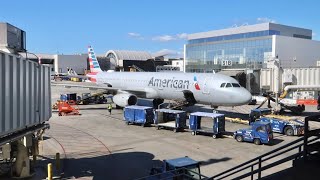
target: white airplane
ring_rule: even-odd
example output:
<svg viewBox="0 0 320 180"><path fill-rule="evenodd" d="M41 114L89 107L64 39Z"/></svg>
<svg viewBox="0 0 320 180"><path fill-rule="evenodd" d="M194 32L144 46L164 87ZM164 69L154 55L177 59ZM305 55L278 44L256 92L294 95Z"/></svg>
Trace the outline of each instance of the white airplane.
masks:
<svg viewBox="0 0 320 180"><path fill-rule="evenodd" d="M154 99L154 103L158 104L162 103L164 99L175 100L180 102L184 101L186 105L193 105L197 103L206 104L213 106L236 106L246 104L252 99L251 93L243 87L233 78L222 74L208 74L186 73L164 72L105 72L101 70L93 49L89 45L88 50L89 60L91 73L87 74L91 81L96 83L93 85L59 84L60 86L71 87L78 87L96 89L103 89L113 94L113 102L117 105L123 107L130 105L135 105L137 102L137 98L143 98Z"/></svg>

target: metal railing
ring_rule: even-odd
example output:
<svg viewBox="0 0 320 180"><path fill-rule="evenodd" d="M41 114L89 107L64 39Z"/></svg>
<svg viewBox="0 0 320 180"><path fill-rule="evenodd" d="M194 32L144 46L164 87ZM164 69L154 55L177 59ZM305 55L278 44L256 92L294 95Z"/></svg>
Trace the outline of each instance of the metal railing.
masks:
<svg viewBox="0 0 320 180"><path fill-rule="evenodd" d="M239 165L207 179L211 180L216 179L222 179L226 178L231 179L230 175L234 179L242 179L251 176L251 179L253 179L255 174L257 174L257 179L261 179L261 175L262 171L272 168L286 162L299 159L308 155L306 151L307 147L313 142L320 139L319 135L308 140L309 135L305 135L305 136L298 139L278 148L271 151L253 159ZM308 120L314 120L315 118L319 119L320 116L314 116L312 117L307 117L305 121L305 134L310 134L310 132L319 132L319 128L318 130L309 131L308 126ZM290 152L291 154L279 160L279 159L275 160L274 158L279 157L279 156ZM263 162L270 160L266 165L263 165Z"/></svg>

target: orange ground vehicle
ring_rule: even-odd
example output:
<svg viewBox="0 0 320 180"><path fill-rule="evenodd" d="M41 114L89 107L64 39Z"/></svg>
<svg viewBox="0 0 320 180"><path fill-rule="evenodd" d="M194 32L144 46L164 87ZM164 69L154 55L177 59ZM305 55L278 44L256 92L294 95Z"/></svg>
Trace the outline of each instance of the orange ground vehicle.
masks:
<svg viewBox="0 0 320 180"><path fill-rule="evenodd" d="M79 108L76 103L75 101L71 100L69 101L62 101L58 102L57 107L58 105L58 113L59 111L58 115L60 116L75 115L82 115L79 112Z"/></svg>

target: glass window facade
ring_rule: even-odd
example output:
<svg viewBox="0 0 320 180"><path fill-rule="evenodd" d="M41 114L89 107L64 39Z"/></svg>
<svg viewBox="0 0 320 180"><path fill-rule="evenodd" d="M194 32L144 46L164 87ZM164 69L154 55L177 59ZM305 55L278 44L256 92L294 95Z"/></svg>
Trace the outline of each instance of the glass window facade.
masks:
<svg viewBox="0 0 320 180"><path fill-rule="evenodd" d="M195 44L191 43L186 45L186 72L212 72L212 70L216 70L228 68L261 68L264 61L271 57L272 49L272 36L264 36L266 37L252 38L231 40L225 41L211 42L207 42ZM229 63L225 63L226 60Z"/></svg>
<svg viewBox="0 0 320 180"><path fill-rule="evenodd" d="M276 35L280 35L280 31L272 30L266 30L264 31L257 31L253 32L243 33L228 35L211 37L205 38L193 39L188 41L188 44L195 44L202 43L219 41L234 40L239 39L250 38L266 36Z"/></svg>

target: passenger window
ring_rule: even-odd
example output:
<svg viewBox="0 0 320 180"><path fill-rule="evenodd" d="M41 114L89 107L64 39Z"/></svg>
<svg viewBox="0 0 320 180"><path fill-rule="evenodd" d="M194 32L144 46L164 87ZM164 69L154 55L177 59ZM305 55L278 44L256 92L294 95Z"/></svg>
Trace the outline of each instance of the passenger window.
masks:
<svg viewBox="0 0 320 180"><path fill-rule="evenodd" d="M220 87L223 88L224 88L226 83L222 83Z"/></svg>
<svg viewBox="0 0 320 180"><path fill-rule="evenodd" d="M236 83L232 83L232 86L235 87L240 87L240 84Z"/></svg>
<svg viewBox="0 0 320 180"><path fill-rule="evenodd" d="M232 87L231 83L227 83L226 87L229 88L227 87Z"/></svg>

